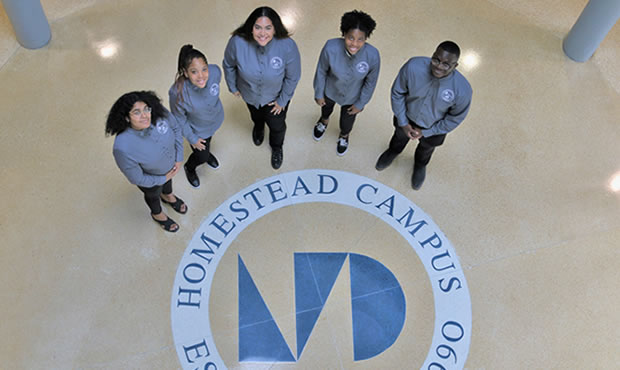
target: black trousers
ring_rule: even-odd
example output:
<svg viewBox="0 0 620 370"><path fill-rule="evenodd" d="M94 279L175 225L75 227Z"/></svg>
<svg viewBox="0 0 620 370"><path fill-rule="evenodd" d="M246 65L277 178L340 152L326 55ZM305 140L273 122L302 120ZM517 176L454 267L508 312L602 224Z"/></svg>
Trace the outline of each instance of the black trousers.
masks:
<svg viewBox="0 0 620 370"><path fill-rule="evenodd" d="M206 162L212 155L210 152L210 147L211 137L205 139L204 146L205 144L205 150L199 150L190 145L190 147L192 150L192 154L188 158L185 164L189 170L194 171L196 167Z"/></svg>
<svg viewBox="0 0 620 370"><path fill-rule="evenodd" d="M160 200L160 196L162 193L166 195L171 194L173 190L172 187L172 178L163 184L151 187L145 187L137 186L144 194L144 198L153 215L161 213L162 211Z"/></svg>
<svg viewBox="0 0 620 370"><path fill-rule="evenodd" d="M286 115L290 101L284 108L280 114L274 114L270 112L273 108L273 106L266 105L259 108L258 109L252 105L246 103L250 113L251 119L254 124L254 129L260 132L264 131L265 123L269 128L269 143L272 148L282 148L286 130Z"/></svg>
<svg viewBox="0 0 620 370"><path fill-rule="evenodd" d="M421 137L416 148L414 164L417 167L422 167L427 165L430 161L433 152L435 148L443 144L446 134L441 134L428 137ZM398 125L397 117L393 117L393 122L395 129L394 133L390 141L388 150L394 154L398 155L404 150L407 144L411 141L402 129ZM419 128L413 121L409 121L409 123L412 127Z"/></svg>
<svg viewBox="0 0 620 370"><path fill-rule="evenodd" d="M346 137L351 131L357 114L351 115L346 111L353 105L342 105L340 111L340 136ZM321 120L327 120L332 113L336 103L325 95L325 105L321 107Z"/></svg>

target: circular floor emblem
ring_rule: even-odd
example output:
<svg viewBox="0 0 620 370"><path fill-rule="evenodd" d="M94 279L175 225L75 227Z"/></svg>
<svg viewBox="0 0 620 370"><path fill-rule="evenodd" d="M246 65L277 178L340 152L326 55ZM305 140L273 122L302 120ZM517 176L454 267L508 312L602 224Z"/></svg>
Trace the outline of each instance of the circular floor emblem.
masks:
<svg viewBox="0 0 620 370"><path fill-rule="evenodd" d="M175 345L181 365L186 369L225 369L226 365L219 353L211 330L209 298L216 269L227 249L244 229L260 218L280 208L306 203L325 202L354 207L378 218L397 232L407 241L422 263L431 283L434 300L435 319L432 340L422 369L463 369L469 350L472 325L470 297L465 277L453 247L429 216L407 198L389 187L370 179L349 172L313 169L284 173L259 181L232 196L204 220L187 247L177 269L171 300L171 321ZM392 306L404 315L386 315L385 306L373 312L367 308L384 298L365 299L360 310L356 310L355 300L352 300L353 341L355 361L363 361L389 349L398 338L405 320L405 298L397 278L379 261L367 256L336 250L319 253L302 251L294 256L295 301L298 310L297 319L297 356L293 354L274 320L264 319L270 315L241 256L238 256L239 316L239 362L261 362L255 359L268 359L270 363L282 362L295 363L302 355L306 341L312 334L312 327L320 314L320 308L314 312L306 308L314 306L313 300L324 303L345 259L350 263L352 293L368 297L366 272L382 276L377 280L394 287L390 290ZM395 316L381 328L385 338L379 340L366 330L368 323L376 324L387 316ZM318 272L321 283L319 290L324 297L313 297L302 289ZM260 324L246 325L247 320L257 319L260 315Z"/></svg>

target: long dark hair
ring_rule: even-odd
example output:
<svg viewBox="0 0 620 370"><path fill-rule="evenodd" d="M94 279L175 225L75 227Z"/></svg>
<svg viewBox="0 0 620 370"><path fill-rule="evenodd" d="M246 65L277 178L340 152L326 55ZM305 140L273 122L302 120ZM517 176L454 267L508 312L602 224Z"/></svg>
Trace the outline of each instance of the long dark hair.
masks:
<svg viewBox="0 0 620 370"><path fill-rule="evenodd" d="M166 115L165 109L156 93L152 91L135 91L124 94L116 100L109 112L107 117L105 130L106 136L119 134L126 130L130 125L130 119L129 114L133 106L137 102L143 102L152 109L151 116L151 122L154 123Z"/></svg>
<svg viewBox="0 0 620 370"><path fill-rule="evenodd" d="M198 50L193 48L193 45L189 44L185 44L180 50L178 58L178 63L177 70L175 78L175 85L177 92L178 101L181 102L183 101L183 97L182 92L183 85L186 79L185 74L187 70L193 59L197 58L201 58L208 66L208 62L206 57L203 53Z"/></svg>
<svg viewBox="0 0 620 370"><path fill-rule="evenodd" d="M244 23L232 32L232 36L239 36L249 41L253 41L252 31L257 19L264 16L270 19L274 27L275 31L274 37L278 39L286 38L290 36L289 32L283 24L281 18L275 10L267 6L263 6L255 9L249 16Z"/></svg>

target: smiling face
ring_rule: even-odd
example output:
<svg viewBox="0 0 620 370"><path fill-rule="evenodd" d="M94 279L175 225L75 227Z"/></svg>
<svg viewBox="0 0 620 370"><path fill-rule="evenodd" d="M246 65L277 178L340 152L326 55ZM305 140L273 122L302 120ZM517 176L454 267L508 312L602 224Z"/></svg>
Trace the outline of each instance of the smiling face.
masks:
<svg viewBox="0 0 620 370"><path fill-rule="evenodd" d="M262 16L257 19L253 27L252 32L253 37L256 42L261 46L266 46L273 38L275 34L275 29L271 21L268 17Z"/></svg>
<svg viewBox="0 0 620 370"><path fill-rule="evenodd" d="M201 88L205 87L209 77L208 66L202 58L194 58L184 72L184 76L195 86Z"/></svg>
<svg viewBox="0 0 620 370"><path fill-rule="evenodd" d="M137 101L132 107L128 115L130 122L130 126L134 129L139 131L145 129L149 127L151 123L151 108L145 103L141 101Z"/></svg>
<svg viewBox="0 0 620 370"><path fill-rule="evenodd" d="M354 55L362 48L366 41L366 33L358 29L350 29L344 36L346 50L352 55Z"/></svg>
<svg viewBox="0 0 620 370"><path fill-rule="evenodd" d="M440 48L438 48L433 55L431 59L431 63L430 68L431 72L434 77L441 78L448 76L458 65L458 59L457 55L448 52Z"/></svg>

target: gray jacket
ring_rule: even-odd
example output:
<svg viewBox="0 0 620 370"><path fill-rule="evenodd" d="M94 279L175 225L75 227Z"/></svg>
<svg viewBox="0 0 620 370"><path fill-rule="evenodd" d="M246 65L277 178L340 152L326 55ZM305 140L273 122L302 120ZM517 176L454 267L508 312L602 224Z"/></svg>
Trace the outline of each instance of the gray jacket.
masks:
<svg viewBox="0 0 620 370"><path fill-rule="evenodd" d="M301 74L300 55L296 43L290 38L278 39L274 38L264 47L260 46L253 40L249 42L241 37L233 35L226 46L223 64L224 74L230 93L240 92L245 102L258 108L274 101L283 107L289 102L293 95Z"/></svg>
<svg viewBox="0 0 620 370"><path fill-rule="evenodd" d="M367 42L355 55L349 54L345 47L344 38L328 39L321 52L314 78L315 99L321 99L327 96L340 105L353 105L359 109L363 109L370 100L377 84L380 67L380 58L378 50Z"/></svg>
<svg viewBox="0 0 620 370"><path fill-rule="evenodd" d="M113 148L113 154L118 167L131 183L143 187L152 187L158 185L163 185L166 181L165 175L174 167L175 162L183 162L183 140L180 127L172 114L166 110L166 117L159 120L148 128L138 131L130 127L115 137Z"/></svg>
<svg viewBox="0 0 620 370"><path fill-rule="evenodd" d="M392 86L391 93L391 105L399 126L406 126L409 119L422 128L422 133L424 137L447 133L453 130L465 119L470 107L472 96L472 89L469 83L461 73L455 70L449 75L440 79L433 76L430 69L431 58L425 57L414 57L404 64L400 70Z"/></svg>

